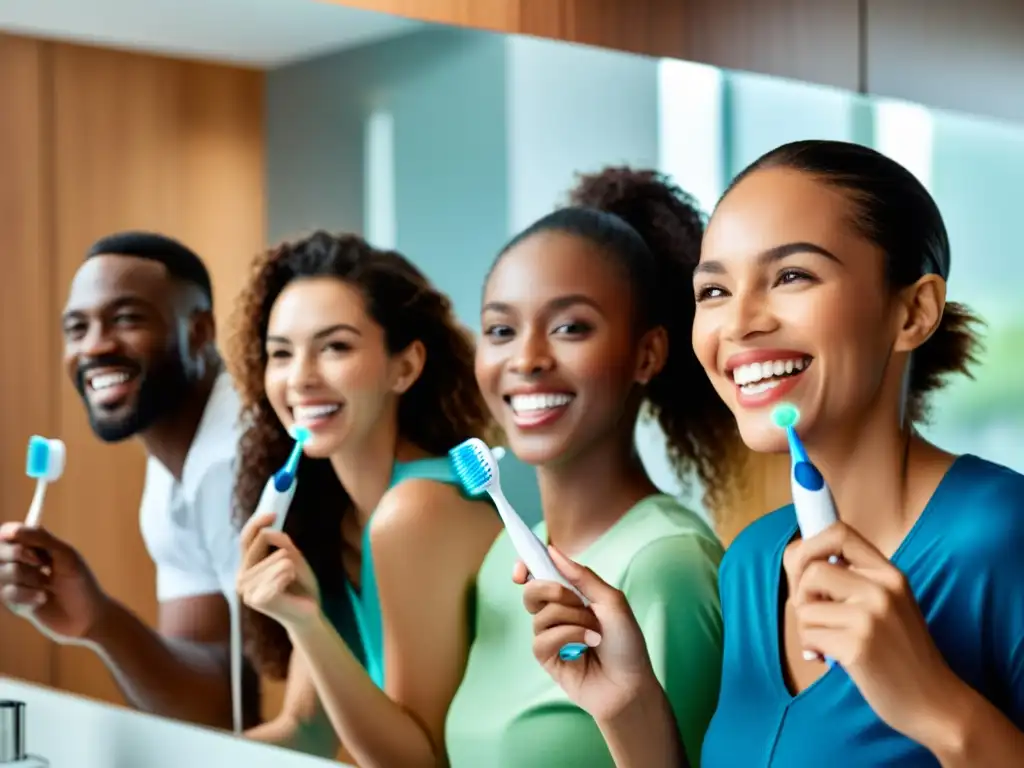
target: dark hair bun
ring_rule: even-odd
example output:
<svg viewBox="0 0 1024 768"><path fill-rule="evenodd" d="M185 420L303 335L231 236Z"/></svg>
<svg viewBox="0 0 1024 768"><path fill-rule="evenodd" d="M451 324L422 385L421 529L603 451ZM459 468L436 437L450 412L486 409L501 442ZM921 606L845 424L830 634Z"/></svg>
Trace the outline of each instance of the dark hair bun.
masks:
<svg viewBox="0 0 1024 768"><path fill-rule="evenodd" d="M569 194L569 205L594 208L617 215L633 227L659 259L668 259L692 266L697 262L706 221L694 198L679 187L666 174L653 170L639 170L626 167L609 167L597 173L579 175L577 185Z"/></svg>

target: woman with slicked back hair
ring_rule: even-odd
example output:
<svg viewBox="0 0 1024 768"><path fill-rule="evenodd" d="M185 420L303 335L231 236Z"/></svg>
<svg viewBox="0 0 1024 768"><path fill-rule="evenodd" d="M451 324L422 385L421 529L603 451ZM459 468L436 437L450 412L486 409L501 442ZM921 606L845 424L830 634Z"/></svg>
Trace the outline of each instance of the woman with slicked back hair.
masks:
<svg viewBox="0 0 1024 768"><path fill-rule="evenodd" d="M641 412L655 418L666 436L673 467L702 481L710 501L732 481L738 437L734 420L707 380L688 343L695 305L687 287L697 260L705 222L690 197L657 172L611 168L581 179L566 207L544 217L514 238L499 255L485 283L476 373L485 400L507 435L511 451L537 470L544 516L536 534L551 545L556 564L568 553L600 572L637 611L649 657L629 653L621 670L604 682L614 694L595 700L579 687L582 677L602 677L600 655L590 651L571 664L557 660L567 623L582 622L589 634L572 639L595 645L603 617L584 608L568 590L549 582L530 582L524 612L522 584L527 577L506 534L501 535L486 558L478 580L479 604L476 638L465 677L448 715L447 740L451 762L456 768L611 766L615 761L600 732L619 720L636 683L644 682L661 710L678 719L684 748L697 763L702 738L717 701L722 637L716 573L723 549L707 523L675 499L660 492L643 468L635 443L635 429ZM544 629L531 654L533 630Z"/></svg>
<svg viewBox="0 0 1024 768"><path fill-rule="evenodd" d="M951 250L942 217L931 195L907 169L872 149L839 141L801 141L770 151L737 177L712 215L693 282L696 305L693 346L715 388L734 414L745 443L756 451L784 453L787 435L772 423L772 410L783 401L798 407L798 434L832 491L840 521L802 541L791 504L753 523L736 538L722 562L720 580L726 636L720 701L703 747L703 768L849 766L1000 768L1021 765L1024 737L1024 476L975 456L950 454L925 440L916 428L928 415L928 397L953 374L968 374L978 355L977 320L964 305L945 301ZM660 738L667 724L649 717L642 727L608 732L625 744L619 766L664 765L676 753L672 739ZM639 695L629 705L636 712L652 711ZM593 577L583 573L584 591L601 588ZM636 629L616 636L615 642L635 642ZM615 620L630 628L625 610Z"/></svg>

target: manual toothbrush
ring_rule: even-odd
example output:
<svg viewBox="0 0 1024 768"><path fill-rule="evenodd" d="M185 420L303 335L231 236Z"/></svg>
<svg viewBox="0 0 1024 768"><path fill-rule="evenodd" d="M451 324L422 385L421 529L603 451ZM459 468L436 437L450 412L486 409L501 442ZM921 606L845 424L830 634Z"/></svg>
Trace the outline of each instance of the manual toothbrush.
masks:
<svg viewBox="0 0 1024 768"><path fill-rule="evenodd" d="M26 475L37 480L35 490L25 522L26 527L35 527L39 525L48 484L55 482L62 476L65 467L66 455L66 446L60 439L50 439L35 435L29 438L26 461Z"/></svg>
<svg viewBox="0 0 1024 768"><path fill-rule="evenodd" d="M479 438L470 438L448 452L454 472L469 495L478 495L486 491L493 500L513 545L532 577L557 582L575 593L586 607L590 602L558 571L545 546L513 508L506 498L500 486L497 454L498 448L493 451ZM588 647L585 643L569 643L560 649L559 656L563 661L572 661L581 657Z"/></svg>

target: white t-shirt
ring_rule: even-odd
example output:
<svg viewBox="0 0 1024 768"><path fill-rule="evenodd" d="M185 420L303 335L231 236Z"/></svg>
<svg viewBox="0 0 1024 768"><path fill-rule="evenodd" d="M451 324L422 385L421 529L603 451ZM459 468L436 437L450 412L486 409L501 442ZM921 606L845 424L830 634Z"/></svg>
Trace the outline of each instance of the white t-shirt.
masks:
<svg viewBox="0 0 1024 768"><path fill-rule="evenodd" d="M140 527L145 544L157 570L157 601L164 602L211 594L233 595L240 558L239 533L232 519L236 453L241 432L240 401L228 373L222 373L215 382L196 433L185 460L180 483L157 459L149 457L140 510Z"/></svg>

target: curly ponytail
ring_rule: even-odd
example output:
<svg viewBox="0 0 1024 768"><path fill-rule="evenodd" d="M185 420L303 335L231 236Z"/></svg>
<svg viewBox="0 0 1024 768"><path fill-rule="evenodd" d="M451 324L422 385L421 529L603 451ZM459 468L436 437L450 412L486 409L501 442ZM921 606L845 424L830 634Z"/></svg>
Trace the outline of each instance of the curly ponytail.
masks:
<svg viewBox="0 0 1024 768"><path fill-rule="evenodd" d="M696 303L690 285L699 256L705 221L693 198L657 171L610 167L598 173L582 175L569 196L569 205L544 217L513 239L503 253L524 239L543 231L560 231L585 238L619 261L631 280L638 323L643 330L661 325L669 338L669 354L662 371L646 386L646 411L655 418L666 437L670 462L681 480L691 471L702 481L707 506L713 509L726 493L734 490L741 466L742 446L734 417L714 389L692 350L691 335Z"/></svg>

